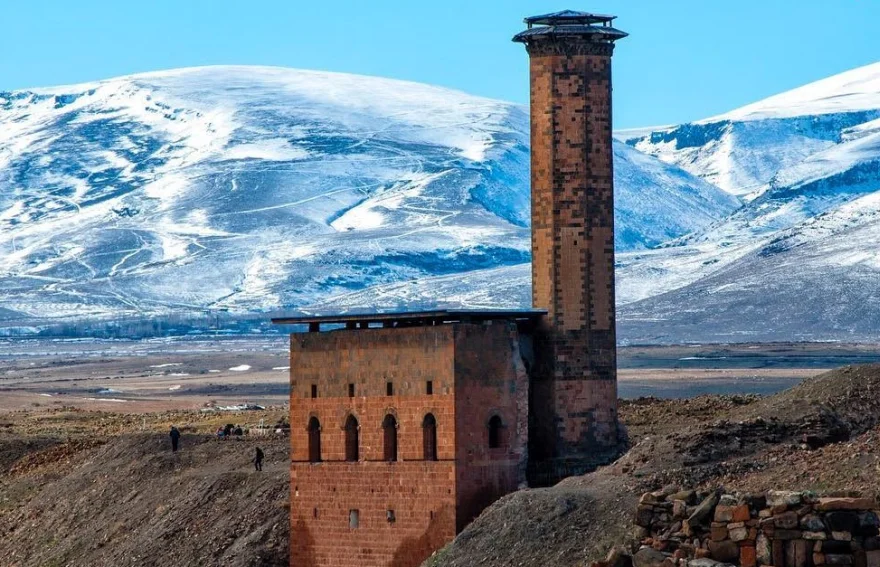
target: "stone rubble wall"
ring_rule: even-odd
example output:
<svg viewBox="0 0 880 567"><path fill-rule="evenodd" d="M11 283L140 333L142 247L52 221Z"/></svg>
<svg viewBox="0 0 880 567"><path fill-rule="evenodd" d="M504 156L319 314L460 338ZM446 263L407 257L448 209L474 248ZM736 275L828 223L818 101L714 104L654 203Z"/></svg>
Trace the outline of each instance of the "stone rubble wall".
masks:
<svg viewBox="0 0 880 567"><path fill-rule="evenodd" d="M774 491L757 495L730 494L719 491L704 493L670 487L664 490L643 494L635 514L635 554L630 558L624 549L614 549L607 559L595 567L648 567L719 567L724 564L746 567L768 566L777 567L880 567L880 504L876 499L850 495L843 497L820 497L811 492Z"/></svg>

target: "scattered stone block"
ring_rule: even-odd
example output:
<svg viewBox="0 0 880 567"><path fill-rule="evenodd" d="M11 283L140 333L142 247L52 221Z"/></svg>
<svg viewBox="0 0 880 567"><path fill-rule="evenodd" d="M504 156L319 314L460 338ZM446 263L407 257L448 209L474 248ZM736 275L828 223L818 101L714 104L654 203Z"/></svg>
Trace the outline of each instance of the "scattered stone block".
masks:
<svg viewBox="0 0 880 567"><path fill-rule="evenodd" d="M740 567L756 567L757 561L756 548L753 546L745 545L740 548L740 556L739 563Z"/></svg>
<svg viewBox="0 0 880 567"><path fill-rule="evenodd" d="M694 531L691 525L689 520L685 520L682 522L682 526L681 530L685 535L689 537L693 536L695 532Z"/></svg>
<svg viewBox="0 0 880 567"><path fill-rule="evenodd" d="M878 517L877 513L873 511L863 511L858 514L860 527L880 527L880 517Z"/></svg>
<svg viewBox="0 0 880 567"><path fill-rule="evenodd" d="M824 532L803 531L803 538L806 540L817 541L826 540L828 535Z"/></svg>
<svg viewBox="0 0 880 567"><path fill-rule="evenodd" d="M719 500L718 494L713 493L704 499L688 519L688 523L692 526L702 524L708 521Z"/></svg>
<svg viewBox="0 0 880 567"><path fill-rule="evenodd" d="M767 494L767 504L772 507L784 505L787 507L790 506L796 506L802 503L802 493L790 491L769 491Z"/></svg>
<svg viewBox="0 0 880 567"><path fill-rule="evenodd" d="M679 519L687 517L687 504L682 500L673 500L673 517Z"/></svg>
<svg viewBox="0 0 880 567"><path fill-rule="evenodd" d="M721 542L716 542L710 541L708 544L708 548L712 559L723 562L736 562L739 558L739 548L737 544L729 539Z"/></svg>
<svg viewBox="0 0 880 567"><path fill-rule="evenodd" d="M852 541L852 534L849 532L832 531L832 539L839 541L843 541L847 542Z"/></svg>
<svg viewBox="0 0 880 567"><path fill-rule="evenodd" d="M729 494L722 494L719 499L719 505L726 506L734 506L738 504L738 500L735 495Z"/></svg>
<svg viewBox="0 0 880 567"><path fill-rule="evenodd" d="M757 561L763 565L770 565L773 563L772 550L772 546L770 540L762 534L759 534L756 540L756 555Z"/></svg>
<svg viewBox="0 0 880 567"><path fill-rule="evenodd" d="M850 510L869 510L877 508L878 504L876 500L869 498L819 498L816 506L816 510L823 511Z"/></svg>
<svg viewBox="0 0 880 567"><path fill-rule="evenodd" d="M772 540L772 557L773 559L772 564L775 566L784 567L785 563L785 543L780 540Z"/></svg>
<svg viewBox="0 0 880 567"><path fill-rule="evenodd" d="M853 559L852 555L846 554L825 554L825 565L853 565Z"/></svg>
<svg viewBox="0 0 880 567"><path fill-rule="evenodd" d="M820 516L812 514L809 514L800 519L800 527L806 530L814 532L825 531L826 527L824 522Z"/></svg>
<svg viewBox="0 0 880 567"><path fill-rule="evenodd" d="M668 555L649 547L642 547L633 557L633 563L635 567L660 567Z"/></svg>
<svg viewBox="0 0 880 567"><path fill-rule="evenodd" d="M714 519L715 522L726 523L731 522L733 517L733 506L728 506L719 505L715 508Z"/></svg>
<svg viewBox="0 0 880 567"><path fill-rule="evenodd" d="M614 546L609 552L604 562L607 567L633 567L632 556L628 553L626 548L622 546Z"/></svg>
<svg viewBox="0 0 880 567"><path fill-rule="evenodd" d="M866 567L880 567L880 550L872 550L866 552Z"/></svg>
<svg viewBox="0 0 880 567"><path fill-rule="evenodd" d="M786 567L806 567L810 559L812 559L812 552L811 547L807 541L800 539L787 541L786 546L785 563Z"/></svg>
<svg viewBox="0 0 880 567"><path fill-rule="evenodd" d="M856 534L863 537L875 537L880 535L880 517L873 511L859 512L859 527Z"/></svg>
<svg viewBox="0 0 880 567"><path fill-rule="evenodd" d="M728 530L725 524L720 526L714 526L710 528L710 536L713 541L719 542L724 540L728 538Z"/></svg>
<svg viewBox="0 0 880 567"><path fill-rule="evenodd" d="M796 540L802 538L802 532L795 530L784 530L776 529L773 533L772 538L780 540Z"/></svg>
<svg viewBox="0 0 880 567"><path fill-rule="evenodd" d="M799 521L797 512L789 511L773 517L774 524L777 528L786 529L794 529L798 527Z"/></svg>
<svg viewBox="0 0 880 567"><path fill-rule="evenodd" d="M691 505L696 503L696 492L692 490L682 490L684 491L679 491L669 496L668 499L675 501L676 500L680 500L685 502L686 504Z"/></svg>
<svg viewBox="0 0 880 567"><path fill-rule="evenodd" d="M646 505L639 505L636 511L635 523L639 526L649 528L653 522L654 516L653 507Z"/></svg>
<svg viewBox="0 0 880 567"><path fill-rule="evenodd" d="M729 538L734 542L739 542L747 540L749 535L749 529L744 526L728 529L729 534Z"/></svg>
<svg viewBox="0 0 880 567"><path fill-rule="evenodd" d="M745 522L751 519L750 510L747 505L738 505L733 508L733 513L732 522Z"/></svg>
<svg viewBox="0 0 880 567"><path fill-rule="evenodd" d="M646 492L640 497L639 504L647 505L648 504L654 504L660 502L660 501L654 494L650 492Z"/></svg>

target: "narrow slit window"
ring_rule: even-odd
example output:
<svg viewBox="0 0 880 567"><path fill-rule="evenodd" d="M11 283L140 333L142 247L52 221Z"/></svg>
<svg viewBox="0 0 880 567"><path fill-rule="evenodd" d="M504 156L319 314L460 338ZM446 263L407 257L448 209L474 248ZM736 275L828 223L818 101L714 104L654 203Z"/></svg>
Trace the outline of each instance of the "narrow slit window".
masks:
<svg viewBox="0 0 880 567"><path fill-rule="evenodd" d="M359 460L359 425L357 420L353 415L349 415L345 424L345 460L351 462L355 462Z"/></svg>
<svg viewBox="0 0 880 567"><path fill-rule="evenodd" d="M426 383L426 394L429 395L433 395L433 381L429 380Z"/></svg>
<svg viewBox="0 0 880 567"><path fill-rule="evenodd" d="M355 529L359 528L359 510L355 509L351 509L349 515L349 525L350 529Z"/></svg>
<svg viewBox="0 0 880 567"><path fill-rule="evenodd" d="M397 461L398 443L397 435L398 424L396 418L390 414L385 417L383 422L384 438L384 460L390 462Z"/></svg>
<svg viewBox="0 0 880 567"><path fill-rule="evenodd" d="M309 420L308 429L308 443L309 461L313 463L321 462L321 428L319 420L315 417L313 417Z"/></svg>
<svg viewBox="0 0 880 567"><path fill-rule="evenodd" d="M312 384L311 387L311 398L314 399L318 397L318 389L317 384Z"/></svg>
<svg viewBox="0 0 880 567"><path fill-rule="evenodd" d="M427 461L437 461L437 439L436 420L434 416L429 413L424 418L422 426L423 426L423 458Z"/></svg>
<svg viewBox="0 0 880 567"><path fill-rule="evenodd" d="M503 424L501 418L495 415L490 418L488 426L489 448L493 449L501 447L503 442Z"/></svg>
<svg viewBox="0 0 880 567"><path fill-rule="evenodd" d="M392 396L394 390L393 386L393 382L387 382L386 385L386 395L388 396Z"/></svg>
<svg viewBox="0 0 880 567"><path fill-rule="evenodd" d="M351 384L348 384L348 396L352 399L355 395L355 386L353 383L349 383Z"/></svg>

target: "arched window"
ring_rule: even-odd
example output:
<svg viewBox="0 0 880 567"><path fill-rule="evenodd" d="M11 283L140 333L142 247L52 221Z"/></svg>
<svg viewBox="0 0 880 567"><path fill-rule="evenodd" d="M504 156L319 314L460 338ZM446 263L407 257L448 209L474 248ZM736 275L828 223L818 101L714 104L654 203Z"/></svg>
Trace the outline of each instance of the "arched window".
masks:
<svg viewBox="0 0 880 567"><path fill-rule="evenodd" d="M321 462L321 427L318 418L314 416L310 418L308 425L308 445L309 461L314 463Z"/></svg>
<svg viewBox="0 0 880 567"><path fill-rule="evenodd" d="M353 415L349 415L345 423L345 460L348 461L355 462L359 460L359 425L357 420Z"/></svg>
<svg viewBox="0 0 880 567"><path fill-rule="evenodd" d="M497 415L493 415L490 419L488 424L489 448L493 449L501 447L503 442L503 424L501 418Z"/></svg>
<svg viewBox="0 0 880 567"><path fill-rule="evenodd" d="M437 437L436 420L433 414L429 413L424 417L422 426L423 428L423 458L427 461L437 461Z"/></svg>
<svg viewBox="0 0 880 567"><path fill-rule="evenodd" d="M397 461L397 429L398 425L396 419L392 414L387 414L382 424L384 432L384 460L390 462Z"/></svg>

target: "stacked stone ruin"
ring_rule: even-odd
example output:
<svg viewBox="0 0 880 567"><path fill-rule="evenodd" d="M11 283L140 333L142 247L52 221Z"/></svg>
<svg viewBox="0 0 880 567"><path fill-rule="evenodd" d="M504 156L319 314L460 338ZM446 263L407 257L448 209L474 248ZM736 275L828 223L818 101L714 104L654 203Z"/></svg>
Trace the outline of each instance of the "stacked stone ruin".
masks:
<svg viewBox="0 0 880 567"><path fill-rule="evenodd" d="M825 566L880 567L880 505L877 500L850 494L845 497L820 497L811 492L772 491L757 495L728 494L721 491L702 493L671 488L644 494L640 500L635 519L638 550L632 558L637 567L712 567L717 562L745 567L769 566L778 567L821 567ZM611 561L620 564L618 552Z"/></svg>

